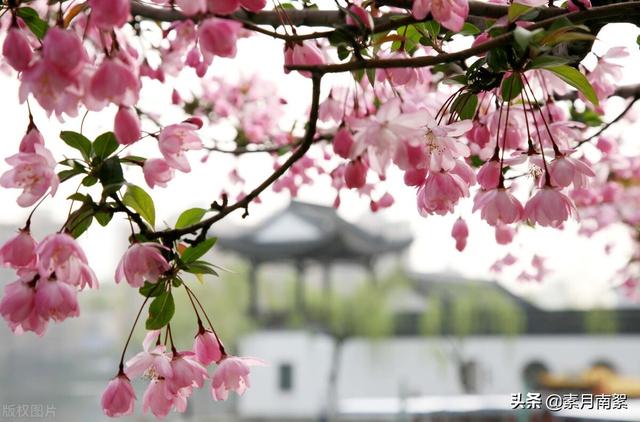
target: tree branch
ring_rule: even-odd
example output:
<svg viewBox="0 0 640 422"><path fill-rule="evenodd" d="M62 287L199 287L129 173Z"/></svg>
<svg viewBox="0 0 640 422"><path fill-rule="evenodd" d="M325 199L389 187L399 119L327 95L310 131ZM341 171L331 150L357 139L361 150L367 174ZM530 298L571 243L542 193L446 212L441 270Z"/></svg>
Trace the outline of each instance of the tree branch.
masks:
<svg viewBox="0 0 640 422"><path fill-rule="evenodd" d="M195 233L199 230L207 231L215 223L234 211L241 209L247 210L250 203L279 178L296 162L303 157L310 147L314 142L319 111L320 89L322 75L318 72L312 72L312 99L308 122L303 140L299 147L293 152L285 162L257 187L242 199L232 205L221 207L217 214L190 226L180 229L173 229L149 233L147 238L152 239L160 239L172 241L177 239L184 235Z"/></svg>
<svg viewBox="0 0 640 422"><path fill-rule="evenodd" d="M513 32L510 32L494 38L489 41L468 49L452 53L403 59L374 59L348 62L346 63L317 66L300 65L296 66L288 66L288 70L310 71L314 70L324 73L337 73L365 69L415 67L425 67L443 63L466 59L507 44L512 40ZM567 19L574 23L579 23L615 19L619 19L623 21L640 16L640 8L635 1L630 3L621 3L592 8L586 11L570 12L566 11L559 15L543 20L531 25L527 29L532 31L539 28L546 28L562 17Z"/></svg>

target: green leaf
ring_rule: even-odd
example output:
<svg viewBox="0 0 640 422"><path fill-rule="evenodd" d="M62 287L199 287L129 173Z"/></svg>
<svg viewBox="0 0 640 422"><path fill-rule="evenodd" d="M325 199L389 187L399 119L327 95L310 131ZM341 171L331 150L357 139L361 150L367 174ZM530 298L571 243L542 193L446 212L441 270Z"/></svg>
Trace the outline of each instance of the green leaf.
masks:
<svg viewBox="0 0 640 422"><path fill-rule="evenodd" d="M531 7L526 5L517 3L512 3L508 10L508 18L509 22L513 22L515 21L520 17L528 12L532 9Z"/></svg>
<svg viewBox="0 0 640 422"><path fill-rule="evenodd" d="M121 158L121 162L124 164L135 165L141 166L145 164L146 158L137 156L130 155Z"/></svg>
<svg viewBox="0 0 640 422"><path fill-rule="evenodd" d="M67 170L63 170L58 173L58 177L61 184L62 183L80 174L84 173L84 169L80 167L78 167L71 169Z"/></svg>
<svg viewBox="0 0 640 422"><path fill-rule="evenodd" d="M146 297L156 297L162 295L165 291L163 282L152 283L145 281L143 286L139 288L140 294Z"/></svg>
<svg viewBox="0 0 640 422"><path fill-rule="evenodd" d="M196 245L190 247L185 250L182 255L181 259L185 264L189 264L197 260L209 251L213 247L217 240L218 239L214 237L205 240Z"/></svg>
<svg viewBox="0 0 640 422"><path fill-rule="evenodd" d="M179 229L198 223L207 212L205 209L199 208L191 208L181 213L176 223L175 228Z"/></svg>
<svg viewBox="0 0 640 422"><path fill-rule="evenodd" d="M107 196L119 190L125 180L124 179L122 167L119 159L116 155L105 160L100 164L97 176L103 186L103 196Z"/></svg>
<svg viewBox="0 0 640 422"><path fill-rule="evenodd" d="M527 69L533 69L553 67L566 64L570 62L570 58L554 56L547 55L544 55L533 58L527 67Z"/></svg>
<svg viewBox="0 0 640 422"><path fill-rule="evenodd" d="M148 318L145 325L147 330L154 330L159 329L167 325L171 320L175 312L175 304L171 291L164 291L151 302L148 313Z"/></svg>
<svg viewBox="0 0 640 422"><path fill-rule="evenodd" d="M134 210L153 227L155 224L155 208L153 200L149 194L141 188L135 185L129 185L125 194L123 197L123 203Z"/></svg>
<svg viewBox="0 0 640 422"><path fill-rule="evenodd" d="M113 132L106 132L96 138L93 145L93 149L95 156L103 160L108 157L114 152L116 151L119 145L117 141Z"/></svg>
<svg viewBox="0 0 640 422"><path fill-rule="evenodd" d="M184 269L187 272L194 274L209 274L213 275L218 276L218 273L214 270L213 266L205 261L195 261L186 265Z"/></svg>
<svg viewBox="0 0 640 422"><path fill-rule="evenodd" d="M94 217L99 224L104 227L108 225L111 220L113 216L113 212L99 211L94 215Z"/></svg>
<svg viewBox="0 0 640 422"><path fill-rule="evenodd" d="M22 7L16 10L17 15L22 19L33 34L39 39L43 39L49 27L47 22L40 18L40 17L35 9L28 7Z"/></svg>
<svg viewBox="0 0 640 422"><path fill-rule="evenodd" d="M474 36L480 34L482 31L476 26L470 23L466 22L465 22L462 29L459 33L461 35L470 36Z"/></svg>
<svg viewBox="0 0 640 422"><path fill-rule="evenodd" d="M454 102L451 107L452 112L457 112L461 120L470 119L474 117L478 102L477 95L468 92L459 96Z"/></svg>
<svg viewBox="0 0 640 422"><path fill-rule="evenodd" d="M81 182L83 186L87 186L87 187L95 185L98 181L99 180L95 177L91 175L86 175Z"/></svg>
<svg viewBox="0 0 640 422"><path fill-rule="evenodd" d="M512 73L508 78L504 79L502 83L501 94L503 101L510 101L518 96L523 89L523 85L521 77L519 73Z"/></svg>
<svg viewBox="0 0 640 422"><path fill-rule="evenodd" d="M72 237L77 238L81 236L92 224L94 211L90 205L83 205L82 207L75 211L71 214L67 224L66 223L66 228Z"/></svg>
<svg viewBox="0 0 640 422"><path fill-rule="evenodd" d="M597 106L599 102L595 92L593 88L585 76L578 70L572 67L565 65L560 65L545 68L552 72L565 82L579 90L590 102Z"/></svg>
<svg viewBox="0 0 640 422"><path fill-rule="evenodd" d="M76 132L70 131L62 131L60 134L60 138L68 145L75 149L79 150L85 160L89 161L91 157L92 148L91 141L81 134Z"/></svg>
<svg viewBox="0 0 640 422"><path fill-rule="evenodd" d="M521 51L525 51L528 47L532 37L532 33L526 29L518 26L513 32L514 36L514 40L515 40L517 45Z"/></svg>
<svg viewBox="0 0 640 422"><path fill-rule="evenodd" d="M430 35L432 39L436 39L440 33L441 27L440 23L436 21L433 20L422 23L422 28Z"/></svg>

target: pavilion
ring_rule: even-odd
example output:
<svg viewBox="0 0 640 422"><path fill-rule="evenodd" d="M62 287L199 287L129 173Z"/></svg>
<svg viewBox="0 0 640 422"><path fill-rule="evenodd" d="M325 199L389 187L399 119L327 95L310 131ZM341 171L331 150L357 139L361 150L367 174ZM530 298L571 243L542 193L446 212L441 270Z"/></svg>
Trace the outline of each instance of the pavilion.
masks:
<svg viewBox="0 0 640 422"><path fill-rule="evenodd" d="M250 315L255 316L259 315L257 271L261 264L282 262L293 264L296 269L296 306L300 311L304 311L304 276L305 267L312 263L321 265L323 272L323 288L328 295L331 290L330 268L336 262L360 265L374 278L374 269L376 260L386 254L399 254L407 248L413 240L410 234L402 230L396 230L386 233L376 232L348 222L339 216L334 208L296 201L292 201L289 206L265 221L249 232L235 237L221 237L218 242L222 249L236 253L248 260L250 264L249 276L250 290ZM390 225L379 222L375 224L368 224L372 228L388 228Z"/></svg>

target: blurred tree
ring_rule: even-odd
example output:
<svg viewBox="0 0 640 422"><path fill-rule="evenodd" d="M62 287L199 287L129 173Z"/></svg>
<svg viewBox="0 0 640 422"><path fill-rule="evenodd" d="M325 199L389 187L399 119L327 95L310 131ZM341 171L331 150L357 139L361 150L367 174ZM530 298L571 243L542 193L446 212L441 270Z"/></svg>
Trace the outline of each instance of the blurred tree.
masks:
<svg viewBox="0 0 640 422"><path fill-rule="evenodd" d="M587 311L584 315L584 327L586 332L590 334L615 334L618 330L618 320L615 312L607 309L594 309Z"/></svg>

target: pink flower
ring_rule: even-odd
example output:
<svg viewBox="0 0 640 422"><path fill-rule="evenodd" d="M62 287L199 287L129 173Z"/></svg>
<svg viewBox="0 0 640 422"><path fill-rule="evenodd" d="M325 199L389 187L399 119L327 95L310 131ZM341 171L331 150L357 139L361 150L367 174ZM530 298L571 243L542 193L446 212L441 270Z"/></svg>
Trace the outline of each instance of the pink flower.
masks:
<svg viewBox="0 0 640 422"><path fill-rule="evenodd" d="M5 160L8 164L13 165L13 169L6 171L0 178L0 186L7 188L17 188L23 190L22 194L18 197L17 204L23 207L28 207L34 204L50 190L51 196L55 195L59 182L55 169L56 162L50 152L43 145L34 145L35 152L31 153L25 153L21 152L10 157Z"/></svg>
<svg viewBox="0 0 640 422"><path fill-rule="evenodd" d="M191 171L191 167L184 152L190 150L197 150L202 149L202 143L195 131L199 128L195 125L190 123L183 122L178 124L169 125L162 130L159 137L159 148L169 166L186 173Z"/></svg>
<svg viewBox="0 0 640 422"><path fill-rule="evenodd" d="M236 54L236 44L239 32L242 27L240 22L225 19L213 18L208 18L201 23L198 32L198 38L201 51L204 58L207 63L211 63L213 56L228 57L233 58Z"/></svg>
<svg viewBox="0 0 640 422"><path fill-rule="evenodd" d="M126 23L129 18L130 12L130 0L89 0L89 4L91 8L91 22L101 29L106 30L110 30L121 27Z"/></svg>
<svg viewBox="0 0 640 422"><path fill-rule="evenodd" d="M115 116L114 125L114 134L119 144L124 145L128 145L137 142L141 137L141 133L140 122L137 114L132 108L120 107Z"/></svg>
<svg viewBox="0 0 640 422"><path fill-rule="evenodd" d="M368 169L364 162L360 159L355 160L350 162L346 165L344 176L346 186L351 189L357 189L361 188L366 184L366 180L367 174Z"/></svg>
<svg viewBox="0 0 640 422"><path fill-rule="evenodd" d="M14 268L35 267L37 260L37 256L35 252L37 243L31 236L28 230L20 230L18 234L6 242L0 249L0 265L9 266Z"/></svg>
<svg viewBox="0 0 640 422"><path fill-rule="evenodd" d="M506 224L510 224L521 220L523 216L524 210L520 202L505 188L498 188L487 191L479 191L474 200L474 204L473 211L480 209L482 218L490 225L495 226L500 222Z"/></svg>
<svg viewBox="0 0 640 422"><path fill-rule="evenodd" d="M456 249L461 252L466 248L467 240L469 233L468 227L464 219L458 218L454 224L452 228L451 236L455 239L456 243Z"/></svg>
<svg viewBox="0 0 640 422"><path fill-rule="evenodd" d="M255 365L263 365L264 363L256 359L231 356L223 359L220 363L213 376L211 390L212 396L215 401L226 400L228 396L228 391L235 391L241 396L250 386L249 378L250 366Z"/></svg>
<svg viewBox="0 0 640 422"><path fill-rule="evenodd" d="M147 413L149 409L157 419L162 419L167 416L174 404L174 397L166 392L166 379L153 378L143 396L143 413Z"/></svg>
<svg viewBox="0 0 640 422"><path fill-rule="evenodd" d="M124 374L120 374L110 381L102 396L101 403L105 415L112 417L118 417L132 414L136 398L134 390L128 377Z"/></svg>
<svg viewBox="0 0 640 422"><path fill-rule="evenodd" d="M122 106L131 107L135 105L138 101L141 85L139 80L132 69L126 65L114 59L105 59L94 74L89 83L89 88L90 98L87 99L90 103L92 109L98 110L103 107L109 102Z"/></svg>
<svg viewBox="0 0 640 422"><path fill-rule="evenodd" d="M208 0L207 5L208 3L208 10L214 14L223 15L228 15L236 11L240 8L240 0Z"/></svg>
<svg viewBox="0 0 640 422"><path fill-rule="evenodd" d="M595 173L588 164L581 160L564 155L557 157L549 163L549 172L551 176L551 181L554 186L566 187L573 183L575 187L584 187L587 183L588 177L594 177Z"/></svg>
<svg viewBox="0 0 640 422"><path fill-rule="evenodd" d="M21 102L25 102L31 92L42 108L46 110L48 115L55 112L56 116L61 116L65 113L71 116L76 116L78 113L78 107L81 96L80 82L76 74L65 74L55 68L44 60L39 60L28 69L22 72L21 77L21 83L19 93L19 98Z"/></svg>
<svg viewBox="0 0 640 422"><path fill-rule="evenodd" d="M36 153L36 146L44 147L44 140L39 130L35 128L31 128L27 133L22 139L19 148L19 152L26 153Z"/></svg>
<svg viewBox="0 0 640 422"><path fill-rule="evenodd" d="M11 27L8 31L4 42L2 52L5 59L9 65L19 72L23 71L29 68L33 57L32 49L24 32L17 27Z"/></svg>
<svg viewBox="0 0 640 422"><path fill-rule="evenodd" d="M348 9L346 20L346 24L358 27L363 27L369 29L373 29L374 25L373 19L370 13L360 6L356 5L351 5Z"/></svg>
<svg viewBox="0 0 640 422"><path fill-rule="evenodd" d="M21 324L24 320L28 319L34 309L35 301L35 291L33 283L22 277L20 279L6 285L4 289L4 294L0 302L0 313L6 321L12 324Z"/></svg>
<svg viewBox="0 0 640 422"><path fill-rule="evenodd" d="M193 350L194 350L196 358L201 364L206 365L217 362L222 359L222 352L221 345L217 337L212 331L202 329L195 337Z"/></svg>
<svg viewBox="0 0 640 422"><path fill-rule="evenodd" d="M537 192L527 203L525 207L525 217L533 223L543 226L559 227L573 214L577 212L573 204L569 198L558 190L550 187L544 187Z"/></svg>
<svg viewBox="0 0 640 422"><path fill-rule="evenodd" d="M497 160L489 160L482 165L479 170L477 176L477 180L479 184L483 189L488 190L494 189L498 187L500 176L500 162Z"/></svg>
<svg viewBox="0 0 640 422"><path fill-rule="evenodd" d="M193 16L207 11L207 0L176 0L176 4L182 11L185 15L189 16Z"/></svg>
<svg viewBox="0 0 640 422"><path fill-rule="evenodd" d="M166 386L168 394L177 394L182 389L188 387L201 387L208 376L207 369L187 354L178 353L173 356L171 361L172 375L166 379Z"/></svg>
<svg viewBox="0 0 640 422"><path fill-rule="evenodd" d="M419 20L426 18L430 11L431 7L431 0L413 0L412 13L414 17Z"/></svg>
<svg viewBox="0 0 640 422"><path fill-rule="evenodd" d="M426 178L428 171L425 169L416 169L414 170L407 170L404 174L404 179L403 177L404 183L408 186L413 186L417 187L422 185Z"/></svg>
<svg viewBox="0 0 640 422"><path fill-rule="evenodd" d="M152 283L156 283L163 273L167 272L171 267L160 251L164 247L157 243L149 242L144 243L135 243L130 246L121 259L115 274L115 282L120 283L124 278L133 287L141 287L145 281Z"/></svg>
<svg viewBox="0 0 640 422"><path fill-rule="evenodd" d="M64 30L54 26L49 29L46 34L43 41L43 56L48 72L50 72L52 67L60 73L60 75L67 79L76 76L83 68L87 61L87 54L84 48L81 40L76 33L68 30Z"/></svg>
<svg viewBox="0 0 640 422"><path fill-rule="evenodd" d="M427 116L426 122L427 130L424 136L426 144L427 160L430 171L450 170L455 166L458 158L470 156L470 149L456 138L463 135L472 128L472 123L468 120L461 121L447 125L439 125L431 116Z"/></svg>
<svg viewBox="0 0 640 422"><path fill-rule="evenodd" d="M346 127L342 127L337 131L335 135L332 143L334 152L341 157L346 159L351 158L351 154L353 149L354 141L350 131Z"/></svg>
<svg viewBox="0 0 640 422"><path fill-rule="evenodd" d="M250 11L251 12L258 12L262 10L266 5L266 0L240 0L240 2L243 8Z"/></svg>
<svg viewBox="0 0 640 422"><path fill-rule="evenodd" d="M65 320L66 318L79 316L79 308L77 300L77 292L75 287L64 282L50 279L41 279L36 283L35 304L35 311L44 319L52 319L59 322Z"/></svg>
<svg viewBox="0 0 640 422"><path fill-rule="evenodd" d="M143 169L145 180L150 187L154 188L155 186L166 187L168 182L174 177L174 171L164 159L147 159L144 164Z"/></svg>
<svg viewBox="0 0 640 422"><path fill-rule="evenodd" d="M505 224L499 223L495 225L495 238L497 243L503 245L511 243L516 233L515 228Z"/></svg>
<svg viewBox="0 0 640 422"><path fill-rule="evenodd" d="M41 277L45 279L49 277L52 273L55 273L59 279L59 274L65 267L69 266L69 261L78 261L85 264L87 263L86 255L75 239L71 236L65 233L55 233L44 238L37 247L36 252L39 258L38 269Z"/></svg>
<svg viewBox="0 0 640 422"><path fill-rule="evenodd" d="M301 65L311 65L309 66L321 65L325 63L325 59L319 48L313 43L309 41L304 41L301 43L285 43L284 56L285 73L289 73L288 66ZM311 72L304 71L299 73L306 77L311 77Z"/></svg>
<svg viewBox="0 0 640 422"><path fill-rule="evenodd" d="M432 0L431 5L431 13L434 19L448 29L455 32L460 31L463 27L465 21L469 13L469 9L468 0Z"/></svg>
<svg viewBox="0 0 640 422"><path fill-rule="evenodd" d="M444 215L453 211L460 198L469 196L469 186L462 177L451 172L432 172L427 177L426 181L418 190L417 195L418 209L422 216L433 214Z"/></svg>
<svg viewBox="0 0 640 422"><path fill-rule="evenodd" d="M148 332L143 342L143 351L134 356L126 362L126 373L128 377L133 378L141 375L148 371L151 374L167 378L173 376L173 371L171 365L171 358L165 352L165 346L161 344L156 344L160 334L160 329Z"/></svg>

